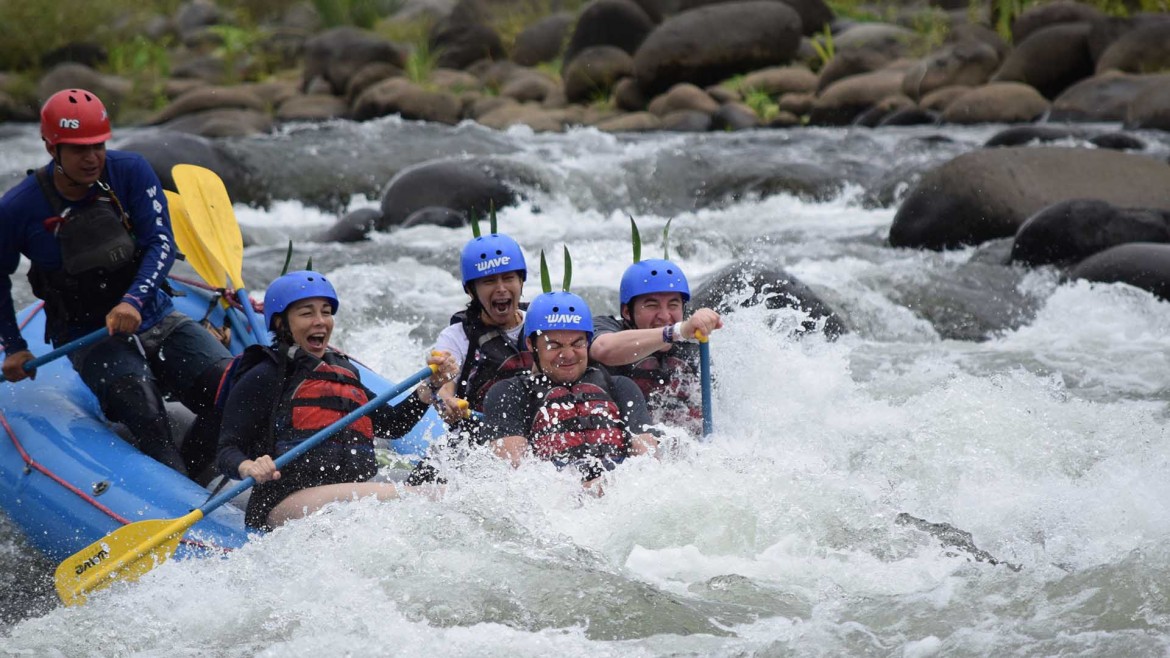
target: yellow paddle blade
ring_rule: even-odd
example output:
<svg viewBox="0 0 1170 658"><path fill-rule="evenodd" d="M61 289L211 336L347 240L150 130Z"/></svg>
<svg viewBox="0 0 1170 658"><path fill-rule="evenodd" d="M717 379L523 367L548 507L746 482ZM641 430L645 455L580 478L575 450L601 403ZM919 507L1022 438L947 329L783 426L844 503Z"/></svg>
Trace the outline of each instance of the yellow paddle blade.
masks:
<svg viewBox="0 0 1170 658"><path fill-rule="evenodd" d="M243 241L230 199L222 180L211 170L191 164L179 164L172 167L172 176L182 197L197 238L204 247L210 261L230 277L233 285L240 288L247 288L242 278Z"/></svg>
<svg viewBox="0 0 1170 658"><path fill-rule="evenodd" d="M59 598L67 605L76 605L84 603L88 594L119 581L133 581L163 562L175 551L185 531L203 518L203 512L197 509L178 519L146 520L126 525L69 557L56 570L54 579Z"/></svg>
<svg viewBox="0 0 1170 658"><path fill-rule="evenodd" d="M168 202L173 230L178 248L186 257L187 261L203 280L214 287L219 288L226 287L226 272L221 268L217 267L211 262L204 246L198 239L193 225L187 212L182 198L178 193L165 191Z"/></svg>

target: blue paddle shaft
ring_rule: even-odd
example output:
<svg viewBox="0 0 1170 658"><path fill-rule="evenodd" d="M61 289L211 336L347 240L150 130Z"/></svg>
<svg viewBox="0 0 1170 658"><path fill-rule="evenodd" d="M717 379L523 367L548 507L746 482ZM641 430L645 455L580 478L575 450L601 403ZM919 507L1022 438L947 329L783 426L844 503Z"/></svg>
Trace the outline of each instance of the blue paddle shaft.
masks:
<svg viewBox="0 0 1170 658"><path fill-rule="evenodd" d="M264 345L269 344L268 335L268 330L264 326L259 316L256 315L247 291L243 288L239 288L235 291L246 316L253 329L253 334L259 344Z"/></svg>
<svg viewBox="0 0 1170 658"><path fill-rule="evenodd" d="M712 396L712 384L710 368L710 350L708 341L704 341L699 344L700 358L700 368L702 395L703 437L709 436L713 431Z"/></svg>
<svg viewBox="0 0 1170 658"><path fill-rule="evenodd" d="M30 372L56 359L93 344L110 335L106 328L102 328L59 347L41 356L30 360L24 363L23 367L26 372Z"/></svg>
<svg viewBox="0 0 1170 658"><path fill-rule="evenodd" d="M321 430L275 460L275 464L278 470L314 447L333 434L414 386L432 374L432 368L428 366L363 405L327 427ZM199 508L206 515L256 484L255 478L249 477L216 496Z"/></svg>

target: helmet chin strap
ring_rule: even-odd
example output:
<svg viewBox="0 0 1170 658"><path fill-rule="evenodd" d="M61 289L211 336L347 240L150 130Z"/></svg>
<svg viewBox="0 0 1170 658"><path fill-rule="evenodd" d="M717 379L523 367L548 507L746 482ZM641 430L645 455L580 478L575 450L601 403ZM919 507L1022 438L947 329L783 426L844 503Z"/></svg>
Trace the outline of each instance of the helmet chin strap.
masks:
<svg viewBox="0 0 1170 658"><path fill-rule="evenodd" d="M69 176L62 166L60 159L60 145L56 145L54 158L55 172L63 176L74 187L88 189L92 185L84 184Z"/></svg>

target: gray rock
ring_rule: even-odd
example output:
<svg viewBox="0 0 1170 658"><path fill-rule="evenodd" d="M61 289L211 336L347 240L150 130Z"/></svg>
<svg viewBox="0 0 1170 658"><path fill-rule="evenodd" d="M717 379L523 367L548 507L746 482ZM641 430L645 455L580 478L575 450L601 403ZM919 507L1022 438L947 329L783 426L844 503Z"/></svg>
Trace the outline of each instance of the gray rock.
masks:
<svg viewBox="0 0 1170 658"><path fill-rule="evenodd" d="M1164 300L1170 300L1170 245L1146 243L1127 243L1107 249L1088 258L1079 263L1068 272L1068 278L1085 280L1103 283L1124 283L1147 291Z"/></svg>
<svg viewBox="0 0 1170 658"><path fill-rule="evenodd" d="M982 243L990 239L1014 236L1025 220L1046 206L1070 199L1098 199L1126 207L1170 209L1170 166L1148 157L1105 150L1049 147L985 149L962 155L924 174L902 203L891 226L889 238L891 246L942 249Z"/></svg>
<svg viewBox="0 0 1170 658"><path fill-rule="evenodd" d="M739 261L719 270L694 291L689 304L692 308L711 308L723 314L730 313L737 309L761 305L770 309L793 308L800 309L809 315L809 319L801 323L800 333L821 331L827 339L835 339L848 331L840 317L805 284L780 268L753 261Z"/></svg>
<svg viewBox="0 0 1170 658"><path fill-rule="evenodd" d="M1018 230L1013 243L1010 260L1028 265L1061 264L1075 262L1116 245L1135 242L1170 242L1170 211L1151 209L1121 208L1099 199L1074 199L1060 202L1044 208L1025 221Z"/></svg>
<svg viewBox="0 0 1170 658"><path fill-rule="evenodd" d="M1030 85L1048 99L1053 99L1074 83L1093 75L1094 65L1088 46L1088 38L1090 27L1087 23L1063 23L1035 30L1010 53L1000 69L992 79L997 82L1019 82Z"/></svg>
<svg viewBox="0 0 1170 658"><path fill-rule="evenodd" d="M578 54L593 46L614 46L632 56L655 27L655 23L639 5L631 0L596 0L585 7L578 18L569 41L564 51L563 62L566 66L572 62Z"/></svg>
<svg viewBox="0 0 1170 658"><path fill-rule="evenodd" d="M520 199L519 187L539 184L536 174L517 164L478 159L430 161L404 169L391 179L383 191L381 201L382 217L378 225L379 231L402 225L414 212L430 207L446 208L453 211L484 216L491 207L501 208L513 205Z"/></svg>
<svg viewBox="0 0 1170 658"><path fill-rule="evenodd" d="M319 76L328 82L334 95L343 95L352 76L368 64L380 62L392 65L400 69L404 68L405 56L393 43L371 32L351 27L339 27L324 31L308 40L305 45L305 60L302 80L306 88L310 81Z"/></svg>
<svg viewBox="0 0 1170 658"><path fill-rule="evenodd" d="M540 63L554 60L561 55L569 29L574 24L574 16L566 12L560 12L541 19L522 30L516 38L512 53L512 60L521 66L535 66Z"/></svg>

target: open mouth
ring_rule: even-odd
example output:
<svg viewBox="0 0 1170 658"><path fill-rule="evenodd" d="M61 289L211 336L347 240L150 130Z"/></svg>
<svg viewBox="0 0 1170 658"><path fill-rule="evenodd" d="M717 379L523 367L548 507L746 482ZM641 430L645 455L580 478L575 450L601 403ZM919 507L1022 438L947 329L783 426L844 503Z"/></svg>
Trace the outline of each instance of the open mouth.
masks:
<svg viewBox="0 0 1170 658"><path fill-rule="evenodd" d="M307 336L306 341L309 347L314 350L324 349L327 339L327 335L324 333L315 333Z"/></svg>
<svg viewBox="0 0 1170 658"><path fill-rule="evenodd" d="M511 298L507 298L503 299L495 299L491 301L490 307L493 313L498 314L503 314L510 311L512 304Z"/></svg>

